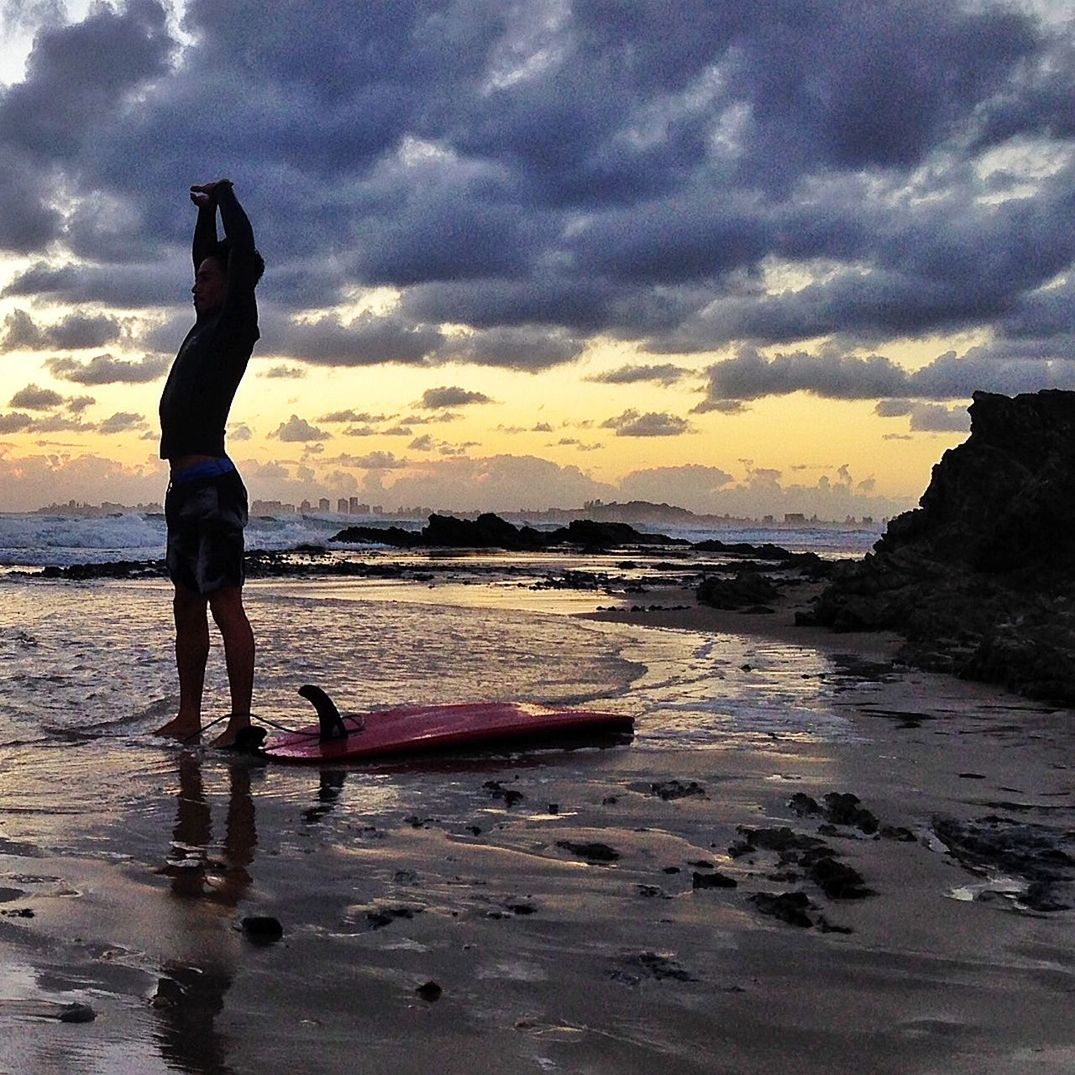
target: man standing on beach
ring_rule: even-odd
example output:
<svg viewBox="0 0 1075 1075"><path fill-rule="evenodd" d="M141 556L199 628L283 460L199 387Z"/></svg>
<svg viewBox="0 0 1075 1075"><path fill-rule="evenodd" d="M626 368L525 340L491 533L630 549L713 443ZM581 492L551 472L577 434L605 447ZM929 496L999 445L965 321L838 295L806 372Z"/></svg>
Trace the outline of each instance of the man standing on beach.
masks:
<svg viewBox="0 0 1075 1075"><path fill-rule="evenodd" d="M190 740L201 731L201 702L210 642L207 613L210 609L223 640L232 704L227 726L213 745L232 746L250 722L255 647L252 630L243 606L243 530L248 520L247 492L225 449L225 427L230 407L259 334L254 290L264 268L249 222L228 179L190 187L190 196L198 211L193 240L194 284L192 289L196 318L174 361L160 401L161 438L160 457L169 461L170 480L165 503L168 572L174 585L175 650L180 690L179 713L156 733ZM218 241L216 219L218 209L226 238Z"/></svg>

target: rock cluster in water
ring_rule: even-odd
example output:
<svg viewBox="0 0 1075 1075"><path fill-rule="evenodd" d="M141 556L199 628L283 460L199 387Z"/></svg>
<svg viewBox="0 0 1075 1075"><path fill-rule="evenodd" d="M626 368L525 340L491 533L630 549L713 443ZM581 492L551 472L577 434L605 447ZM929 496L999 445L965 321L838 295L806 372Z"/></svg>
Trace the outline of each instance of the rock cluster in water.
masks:
<svg viewBox="0 0 1075 1075"><path fill-rule="evenodd" d="M1032 697L1075 706L1075 392L1044 391L1012 397L982 392L974 393L970 439L943 454L918 508L893 519L873 552L860 561L840 564L812 613L802 619L842 630L893 629L906 637L905 656L915 665L1000 684Z"/></svg>
<svg viewBox="0 0 1075 1075"><path fill-rule="evenodd" d="M432 513L421 531L410 531L397 527L349 527L336 534L331 541L345 543L374 543L403 548L438 547L503 549L509 551L539 551L561 545L569 545L592 549L605 549L633 545L689 545L689 542L659 534L644 533L625 523L588 520L576 520L551 532L539 531L529 526L517 527L493 513L483 513L473 520Z"/></svg>

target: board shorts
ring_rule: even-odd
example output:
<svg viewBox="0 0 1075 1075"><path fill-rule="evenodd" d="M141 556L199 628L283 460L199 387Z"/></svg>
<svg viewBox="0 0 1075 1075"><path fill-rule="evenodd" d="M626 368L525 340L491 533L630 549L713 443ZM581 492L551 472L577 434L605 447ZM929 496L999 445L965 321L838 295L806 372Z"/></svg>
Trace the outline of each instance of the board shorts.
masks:
<svg viewBox="0 0 1075 1075"><path fill-rule="evenodd" d="M166 564L169 576L174 584L205 595L226 587L242 587L244 580L244 529L249 519L247 491L237 471L232 469L226 473L185 479L183 474L169 485L165 501L167 532Z"/></svg>

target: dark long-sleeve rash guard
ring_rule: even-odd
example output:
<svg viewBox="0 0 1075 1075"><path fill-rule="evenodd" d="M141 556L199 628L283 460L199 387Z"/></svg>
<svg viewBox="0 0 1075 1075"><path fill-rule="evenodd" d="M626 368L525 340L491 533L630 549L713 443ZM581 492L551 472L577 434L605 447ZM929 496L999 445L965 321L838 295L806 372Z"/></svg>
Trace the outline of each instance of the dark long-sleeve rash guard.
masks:
<svg viewBox="0 0 1075 1075"><path fill-rule="evenodd" d="M256 256L252 226L229 185L219 186L215 194L228 244L227 283L224 303L218 310L199 316L178 351L162 394L159 411L162 431L160 458L175 459L185 455L225 456L225 427L231 404L259 334L254 290L257 279ZM216 242L216 207L199 207L192 249L195 273L206 257L213 253Z"/></svg>

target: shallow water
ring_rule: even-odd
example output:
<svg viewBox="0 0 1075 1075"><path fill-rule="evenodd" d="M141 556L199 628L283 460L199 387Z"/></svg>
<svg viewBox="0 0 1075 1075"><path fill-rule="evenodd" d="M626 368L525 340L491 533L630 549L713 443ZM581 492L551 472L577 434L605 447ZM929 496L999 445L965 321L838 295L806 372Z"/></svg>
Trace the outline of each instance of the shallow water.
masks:
<svg viewBox="0 0 1075 1075"><path fill-rule="evenodd" d="M712 1072L716 1039L751 1048L730 1071L782 1070L782 1037L795 1037L795 1071L835 1071L865 1036L884 1035L874 1054L878 1072L949 1070L918 1061L937 1045L877 1020L877 1006L910 1021L919 1016L919 996L945 999L970 1034L983 996L993 998L1001 1021L1010 994L1034 988L1043 1007L1038 960L1008 951L1000 978L987 963L965 964L966 989L952 989L950 952L934 957L932 935L907 954L880 924L862 947L846 947L841 936L760 923L745 896L692 891L692 870L733 871L746 891L773 883L726 853L742 825L785 816L788 788L847 789L841 755L858 741L843 691L863 674L810 648L764 640L581 620L564 615L601 599L503 586L256 581L246 591L259 648L256 712L293 727L313 718L295 688L310 680L327 687L345 712L399 703L497 697L625 711L637 720L629 747L455 756L361 768L280 766L162 743L148 735L176 706L168 586L149 582L70 583L20 580L0 584L0 1071L213 1072L290 1069L301 1054L305 1070L348 1071L359 1054L368 1070L406 1073L453 1069L489 1072ZM262 949L244 937L238 920L260 913L284 922L284 941ZM220 648L213 647L206 712L222 713L227 695ZM56 1011L68 1001L92 1004L100 1018L82 1027L56 1023ZM573 847L608 844L620 858L596 865ZM435 1006L416 998L415 987L433 978L446 988ZM894 959L912 1000L893 999L888 977ZM915 867L949 876L933 851L911 846L926 860ZM665 800L657 789L678 781L685 795ZM811 1049L821 1019L830 1051ZM839 922L853 910L827 908Z"/></svg>

